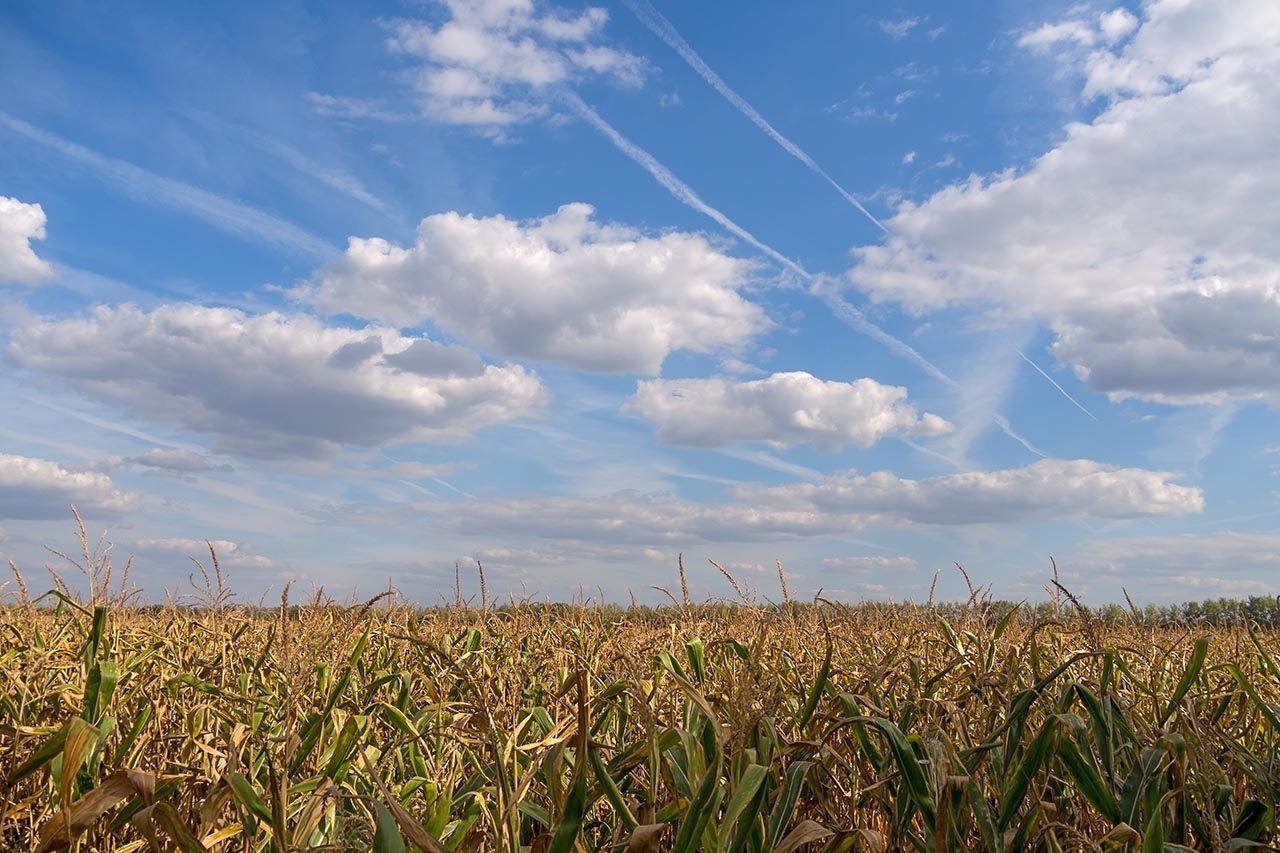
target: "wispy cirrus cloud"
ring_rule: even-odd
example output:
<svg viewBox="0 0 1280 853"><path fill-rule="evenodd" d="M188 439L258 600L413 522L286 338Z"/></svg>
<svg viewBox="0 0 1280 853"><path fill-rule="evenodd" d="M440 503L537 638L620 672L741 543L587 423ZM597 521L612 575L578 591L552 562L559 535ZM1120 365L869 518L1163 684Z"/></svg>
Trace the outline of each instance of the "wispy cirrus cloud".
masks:
<svg viewBox="0 0 1280 853"><path fill-rule="evenodd" d="M396 110L388 106L382 99L341 96L312 91L306 93L304 97L312 112L318 116L346 121L376 121L394 123L413 121L418 117L413 113Z"/></svg>
<svg viewBox="0 0 1280 853"><path fill-rule="evenodd" d="M877 22L881 31L890 38L894 40L901 40L905 38L914 30L927 22L927 18L915 16L896 19L881 19Z"/></svg>
<svg viewBox="0 0 1280 853"><path fill-rule="evenodd" d="M1194 533L1117 537L1099 537L1082 543L1061 562L1068 584L1101 591L1114 600L1122 587L1139 601L1181 602L1222 596L1231 597L1274 594L1276 571L1280 566L1280 536L1272 532L1228 530L1204 534Z"/></svg>
<svg viewBox="0 0 1280 853"><path fill-rule="evenodd" d="M833 308L838 318L861 333L884 345L894 354L916 363L933 376L945 378L945 374L913 348L870 321L861 311L841 298L820 278L810 273L799 264L757 238L720 211L707 203L688 185L644 149L624 136L577 96L569 92L565 99L582 118L604 135L616 148L643 168L679 201L716 222L732 234L758 250L810 285L810 292Z"/></svg>
<svg viewBox="0 0 1280 853"><path fill-rule="evenodd" d="M223 539L206 540L187 538L166 537L162 538L141 538L133 540L131 544L135 552L141 552L144 560L149 556L180 556L184 558L198 560L205 564L205 571L211 571L212 567L208 565L211 547L220 565L254 568L270 568L276 566L277 561L268 556L256 553L253 547L242 542ZM195 565L191 562L190 566L194 569Z"/></svg>
<svg viewBox="0 0 1280 853"><path fill-rule="evenodd" d="M160 175L123 160L107 156L0 111L0 126L86 167L105 184L120 193L141 202L180 211L238 238L283 249L315 259L325 259L338 254L338 250L324 240L299 226L273 215L190 184Z"/></svg>
<svg viewBox="0 0 1280 853"><path fill-rule="evenodd" d="M311 180L340 194L388 216L394 215L391 207L366 187L359 178L345 169L335 165L321 162L292 145L265 133L219 117L207 112L191 111L186 114L201 126L229 131L256 149L280 160Z"/></svg>

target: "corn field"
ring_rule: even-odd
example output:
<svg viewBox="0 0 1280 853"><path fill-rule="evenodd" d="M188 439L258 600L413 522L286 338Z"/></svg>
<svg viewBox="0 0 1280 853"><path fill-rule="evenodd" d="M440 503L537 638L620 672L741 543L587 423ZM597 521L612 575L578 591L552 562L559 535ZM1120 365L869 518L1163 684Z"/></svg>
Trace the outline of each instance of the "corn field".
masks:
<svg viewBox="0 0 1280 853"><path fill-rule="evenodd" d="M33 602L28 594L0 610L0 849L112 851L554 851L715 851L719 853L866 850L1235 850L1273 846L1280 781L1280 641L1259 627L1183 629L1104 625L1066 605L1052 619L1018 609L997 616L976 600L963 616L946 618L926 607L879 611L820 602L807 606L681 605L656 609L574 606L444 607L423 611L388 602L240 608L219 597L203 608L140 607L96 593L82 603L64 588Z"/></svg>

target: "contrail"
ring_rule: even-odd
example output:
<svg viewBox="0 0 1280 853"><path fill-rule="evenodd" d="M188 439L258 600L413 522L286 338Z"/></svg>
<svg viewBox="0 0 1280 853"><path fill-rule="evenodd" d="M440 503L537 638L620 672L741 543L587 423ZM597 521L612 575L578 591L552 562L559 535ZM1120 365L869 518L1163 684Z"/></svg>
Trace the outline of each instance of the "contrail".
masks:
<svg viewBox="0 0 1280 853"><path fill-rule="evenodd" d="M327 260L340 254L341 250L296 225L259 210L194 186L156 174L126 161L104 155L0 111L0 125L90 168L109 186L142 202L184 211L223 231L238 237L287 249L299 254Z"/></svg>
<svg viewBox="0 0 1280 853"><path fill-rule="evenodd" d="M748 243L780 264L808 281L813 281L813 276L792 260L758 239L721 212L703 201L692 188L682 181L648 152L625 137L609 124L574 92L564 91L563 96L567 103L585 120L605 136L623 153L640 165L679 201L714 220L728 231Z"/></svg>
<svg viewBox="0 0 1280 853"><path fill-rule="evenodd" d="M617 131L574 93L566 92L564 96L569 105L585 120L608 138L617 148L644 168L679 201L714 220L728 231L754 247L808 283L810 294L827 304L840 319L858 331L887 347L895 354L915 363L931 376L952 387L958 387L954 381L917 351L867 319L863 313L836 294L827 292L818 277L810 273L797 263L755 237L724 214L701 199L696 192L650 154Z"/></svg>
<svg viewBox="0 0 1280 853"><path fill-rule="evenodd" d="M944 454L924 446L919 443L899 436L898 440L910 447L919 452L936 458L944 462L961 471L966 471L971 469L956 460Z"/></svg>
<svg viewBox="0 0 1280 853"><path fill-rule="evenodd" d="M882 344L896 354L914 363L931 376L952 388L960 390L959 384L939 368L906 343L886 332L866 318L863 313L836 293L823 286L820 280L814 280L809 292L825 304L835 315L849 326Z"/></svg>
<svg viewBox="0 0 1280 853"><path fill-rule="evenodd" d="M387 204L373 194L354 176L338 168L328 166L313 160L294 147L249 127L201 110L191 110L184 113L189 119L204 126L230 130L240 135L251 145L288 163L299 172L393 219L397 215Z"/></svg>
<svg viewBox="0 0 1280 853"><path fill-rule="evenodd" d="M833 178L802 149L774 128L754 107L731 88L693 49L666 18L646 0L621 0L625 5L656 35L681 56L694 71L744 115L788 153L830 184L849 203L886 234L891 233L889 229L837 181Z"/></svg>
<svg viewBox="0 0 1280 853"><path fill-rule="evenodd" d="M1096 416L1074 398L1067 391L1032 360L1020 350L1015 350L1021 358L1029 364L1056 388L1062 395L1083 412L1095 421L1099 420Z"/></svg>
<svg viewBox="0 0 1280 853"><path fill-rule="evenodd" d="M476 499L475 495L469 493L438 477L432 477L431 479L435 482L443 486L464 497L471 499Z"/></svg>
<svg viewBox="0 0 1280 853"><path fill-rule="evenodd" d="M695 51L668 20L647 0L620 0L645 26L672 49L707 83L788 153L832 186L837 192L883 232L892 236L892 231L795 143L781 133L748 102L725 82ZM853 326L897 351L897 347L862 326L863 320L861 313L839 297L816 294L835 312L842 315ZM1042 374L1070 400L1092 418L1097 419L1066 392L1059 384L1041 370ZM926 371L954 387L954 383L929 365ZM908 359L924 366L915 351L907 347ZM869 324L871 329L880 330Z"/></svg>
<svg viewBox="0 0 1280 853"><path fill-rule="evenodd" d="M1042 458L1049 458L1048 454L1040 450L1027 439L1012 429L1009 420L1002 415L996 413L991 416L995 422L1005 434L1012 438L1023 446L1028 451Z"/></svg>
<svg viewBox="0 0 1280 853"><path fill-rule="evenodd" d="M885 346L896 355L914 363L931 376L952 388L963 391L960 385L916 350L870 321L858 309L823 286L820 278L810 273L797 263L755 237L724 214L701 199L697 193L645 150L622 135L572 91L565 91L562 98L585 120L605 136L623 153L645 169L678 200L715 221L727 230L794 273L809 284L808 292L825 303L842 322ZM1043 457L1047 456L1011 428L1008 419L993 412L993 420L1004 432L1034 454Z"/></svg>

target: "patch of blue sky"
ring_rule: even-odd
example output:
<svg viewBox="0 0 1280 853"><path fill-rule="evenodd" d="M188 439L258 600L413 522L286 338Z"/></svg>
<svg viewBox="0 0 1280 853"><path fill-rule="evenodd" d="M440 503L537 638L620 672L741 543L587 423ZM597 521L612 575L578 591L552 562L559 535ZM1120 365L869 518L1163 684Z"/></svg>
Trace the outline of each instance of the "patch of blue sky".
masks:
<svg viewBox="0 0 1280 853"><path fill-rule="evenodd" d="M780 557L804 584L855 597L925 597L933 571L957 559L1006 597L1037 597L1047 553L1062 554L1089 597L1115 598L1117 572L1147 577L1184 538L1274 529L1278 385L1267 380L1266 332L1250 332L1226 292L1274 302L1247 262L1275 257L1246 227L1266 212L1235 204L1242 230L1230 240L1208 218L1167 240L1132 224L1158 211L1159 167L1193 149L1125 148L1153 172L1115 176L1132 187L1132 203L1040 174L1116 102L1137 115L1157 108L1154 89L1085 94L1087 72L1099 62L1177 63L1146 30L1188 28L1186 11L1158 1L1124 5L987 3L958 15L948 4L918 3L882 14L840 2L744 9L630 1L592 13L581 3L513 2L504 19L462 0L394 11L370 3L281 8L168 7L126 17L85 3L6 9L0 24L0 197L42 206L46 235L21 237L55 272L41 284L0 284L9 381L83 419L29 401L0 434L0 453L95 470L138 498L132 513L98 512L124 539L223 538L276 561L265 586L289 575L323 584L385 584L387 574L425 600L454 560L492 548L496 578L545 580L543 593L568 598L585 567L617 598L668 580L670 551L769 568ZM293 357L240 363L211 350L225 394L181 391L202 356L108 382L22 329L36 318L65 335L98 303L150 310L186 304L319 320L330 330L360 330L385 315L401 335L469 347L494 368L535 372L546 401L527 410L468 376L423 376L414 394L463 387L456 431L413 434L394 371L375 360L334 367L303 335L278 341ZM663 316L697 287L721 288L703 304L725 306L730 291L760 307L769 325L717 346L672 345L660 361L662 380L721 378L735 402L724 418L760 418L783 432L698 447L665 443L631 401L646 373L594 372L545 354L570 350L485 336L485 313L531 309L519 292L572 285L587 326L617 323L624 310L652 311L653 335L670 334ZM421 219L445 212L531 223L572 202L592 205L594 224L617 223L614 276L601 275L590 237L557 260L555 239L528 266L499 269L490 262L514 248L458 244L448 263L475 288L442 307L420 291L433 263L383 281L369 258L353 259L362 290L323 310L300 289L344 256L348 237L385 239L390 254L413 247ZM279 413L245 404L277 370L301 383L349 383L358 368L366 402L397 428L341 447L313 443L331 431L293 424L301 456L272 443L236 445L228 431L237 418L281 441ZM949 432L887 428L868 446L819 447L803 437L859 427L890 414L838 387L812 384L782 392L751 383L798 370L831 384L868 379L905 389L905 404L947 420ZM738 280L665 288L621 266L650 235L704 234L710 253L751 261ZM889 477L885 515L861 518L838 502L750 503L751 487L830 486L855 472ZM233 469L164 476L134 461L157 439L215 452ZM1265 582L1263 568L1250 562L1192 585L1181 568L1151 594L1194 597ZM1222 7L1235 38L1227 47L1275 64L1275 50L1248 40L1271 24L1266 3ZM1034 467L1042 457L1088 462L1064 476L1102 509L1054 505ZM1183 310L1188 284L1162 271L1193 242L1208 327ZM16 559L65 527L64 520L1 520ZM1192 380L1174 376L1144 344L1206 352ZM1064 276L1061 233L1118 286ZM1275 175L1267 156L1217 163L1207 148L1206 174ZM1046 182L1039 207L991 189L1004 175ZM987 517L946 523L937 490L990 507ZM705 66L700 70L644 23L652 7ZM584 516L616 511L617 541L584 532ZM501 512L555 507L544 524L514 523ZM130 347L101 321L85 345ZM760 528L735 539L725 528L749 509ZM1247 115L1239 137L1267 134L1264 116ZM32 490L14 462L0 484ZM473 40L431 42L455 23ZM1109 215L1134 249L1110 246ZM1068 23L1031 50L1025 35ZM195 420L178 409L197 400L213 414ZM833 314L833 287L858 316ZM798 535L792 508L818 520ZM644 513L615 494L649 495ZM1045 508L1029 521L1016 508L1029 501ZM215 318L196 309L191 334ZM1044 243L1017 222L1043 223ZM148 346L178 346L154 329ZM897 256L852 254L887 245ZM939 591L964 593L950 574ZM1191 187L1178 204L1205 202Z"/></svg>

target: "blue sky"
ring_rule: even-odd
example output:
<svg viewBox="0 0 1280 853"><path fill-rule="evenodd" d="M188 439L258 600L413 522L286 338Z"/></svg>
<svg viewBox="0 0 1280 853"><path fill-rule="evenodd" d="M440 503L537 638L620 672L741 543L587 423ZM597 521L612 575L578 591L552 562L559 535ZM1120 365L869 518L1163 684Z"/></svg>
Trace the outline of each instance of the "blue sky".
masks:
<svg viewBox="0 0 1280 853"><path fill-rule="evenodd" d="M181 593L209 538L236 590L249 601L290 581L341 597L395 587L422 604L452 597L455 563L472 593L477 559L497 595L660 601L682 552L697 597L731 594L708 558L775 601L779 559L795 596L924 600L936 577L940 597L967 595L956 561L998 597L1041 599L1053 556L1065 582L1086 601L1172 601L1273 592L1280 558L1280 204L1280 8L1265 0L1163 0L1125 5L1064 3L680 4L625 0L599 5L456 0L394 4L176 5L128 16L94 3L9 6L0 15L0 390L0 550L32 576L73 542L70 504L110 540L150 598Z"/></svg>

